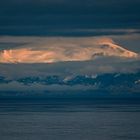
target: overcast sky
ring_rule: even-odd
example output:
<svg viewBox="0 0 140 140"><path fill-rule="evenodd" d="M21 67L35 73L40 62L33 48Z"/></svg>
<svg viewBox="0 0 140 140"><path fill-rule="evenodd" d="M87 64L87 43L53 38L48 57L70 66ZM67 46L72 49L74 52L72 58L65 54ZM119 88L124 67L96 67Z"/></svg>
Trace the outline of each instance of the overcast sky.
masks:
<svg viewBox="0 0 140 140"><path fill-rule="evenodd" d="M76 61L93 61L95 56L102 56L104 61L104 57L114 57L117 59L124 61L124 58L131 59L138 61L139 57L140 47L139 48L140 40L140 9L139 11L140 4L140 0L118 0L120 1L112 0L67 0L2 0L0 2L0 62L14 62L29 63L53 62ZM114 58L112 64L114 64ZM74 65L72 62L70 65ZM139 66L137 64L136 68ZM136 58L135 56L139 56Z"/></svg>
<svg viewBox="0 0 140 140"><path fill-rule="evenodd" d="M110 28L117 29L119 28L122 29L126 28L131 29L140 29L140 9L139 11L140 4L140 0L104 0L72 0L0 0L0 35L38 35L57 36L61 35L66 36L85 36L90 35L90 36L98 34L104 34L94 30L86 30L89 29L106 29ZM106 31L105 33L110 34Z"/></svg>

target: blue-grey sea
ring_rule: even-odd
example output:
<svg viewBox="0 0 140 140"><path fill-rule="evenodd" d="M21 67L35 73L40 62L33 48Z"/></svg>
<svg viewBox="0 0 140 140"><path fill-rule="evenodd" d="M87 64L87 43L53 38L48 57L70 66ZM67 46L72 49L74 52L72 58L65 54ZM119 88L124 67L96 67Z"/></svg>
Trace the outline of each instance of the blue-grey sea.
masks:
<svg viewBox="0 0 140 140"><path fill-rule="evenodd" d="M0 140L140 140L140 99L0 99Z"/></svg>

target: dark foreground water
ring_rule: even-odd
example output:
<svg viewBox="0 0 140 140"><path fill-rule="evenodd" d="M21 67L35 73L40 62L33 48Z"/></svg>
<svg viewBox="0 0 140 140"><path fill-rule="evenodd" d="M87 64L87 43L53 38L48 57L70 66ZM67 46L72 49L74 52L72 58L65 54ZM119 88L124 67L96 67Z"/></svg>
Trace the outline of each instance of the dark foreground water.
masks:
<svg viewBox="0 0 140 140"><path fill-rule="evenodd" d="M86 100L80 99L47 99L41 100L33 99L28 100L24 99L25 100L17 99L0 99L0 140L140 140L140 101L135 99L131 100L117 99L116 100L112 99L84 99Z"/></svg>

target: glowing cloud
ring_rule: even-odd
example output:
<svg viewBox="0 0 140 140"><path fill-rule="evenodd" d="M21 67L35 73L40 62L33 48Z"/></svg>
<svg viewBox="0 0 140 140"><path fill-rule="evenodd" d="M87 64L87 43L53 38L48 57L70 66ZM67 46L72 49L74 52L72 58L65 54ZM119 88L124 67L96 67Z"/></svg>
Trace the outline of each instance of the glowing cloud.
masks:
<svg viewBox="0 0 140 140"><path fill-rule="evenodd" d="M110 38L95 38L91 37L89 38L55 38L39 39L23 46L21 47L23 48L16 48L8 50L4 50L0 51L0 63L49 63L65 61L80 61L93 60L97 57L106 56L111 56L129 58L135 58L139 55L120 46L115 44L115 42Z"/></svg>

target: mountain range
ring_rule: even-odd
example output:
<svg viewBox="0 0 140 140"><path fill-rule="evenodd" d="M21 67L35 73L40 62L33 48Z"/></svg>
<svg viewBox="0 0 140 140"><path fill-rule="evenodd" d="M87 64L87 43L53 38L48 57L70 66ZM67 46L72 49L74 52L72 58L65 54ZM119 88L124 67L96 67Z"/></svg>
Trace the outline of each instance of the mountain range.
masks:
<svg viewBox="0 0 140 140"><path fill-rule="evenodd" d="M0 79L0 87L5 87L3 86L7 85L7 89L4 89L0 88L0 96L5 96L7 92L9 96L14 95L14 96L27 95L33 94L35 95L39 93L44 93L43 97L44 96L50 95L52 96L58 94L62 94L66 96L68 94L74 95L80 94L78 95L85 93L84 96L86 96L90 94L90 96L94 96L98 97L101 93L102 97L107 96L115 97L122 96L122 97L127 96L127 97L132 96L140 97L139 93L140 89L140 74L139 72L137 73L130 73L126 74L116 73L109 74L93 75L82 75L72 76L62 77L55 75L43 77L37 77L39 76L33 77L28 77L18 78L15 80L6 79L6 77L1 76ZM15 87L13 86L15 83ZM12 93L14 94L9 94Z"/></svg>

